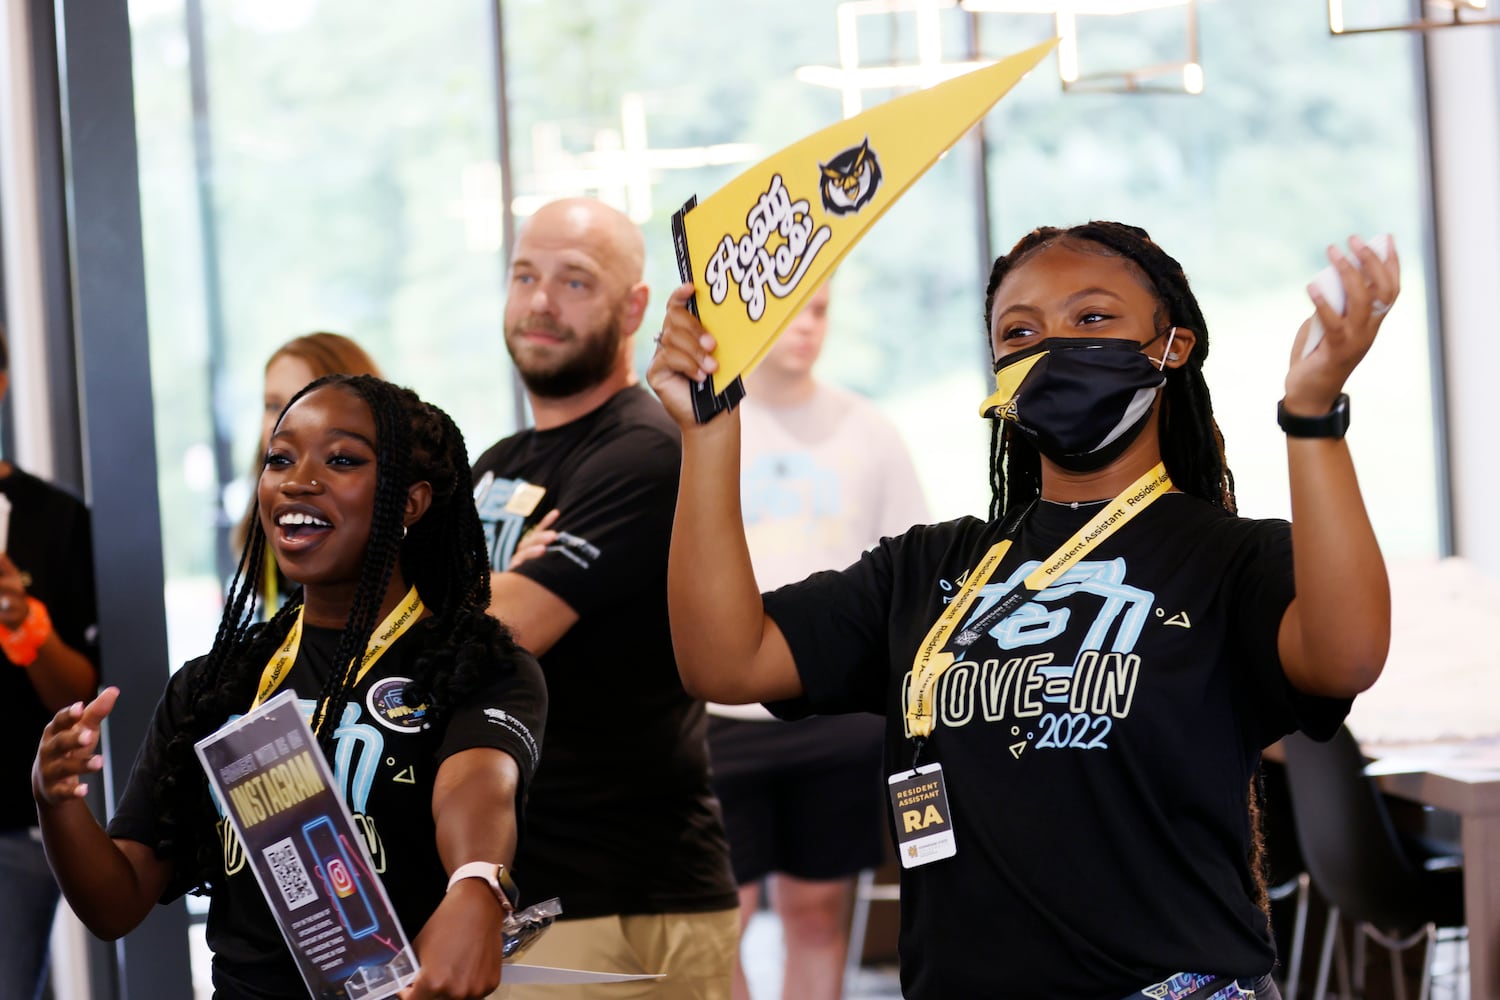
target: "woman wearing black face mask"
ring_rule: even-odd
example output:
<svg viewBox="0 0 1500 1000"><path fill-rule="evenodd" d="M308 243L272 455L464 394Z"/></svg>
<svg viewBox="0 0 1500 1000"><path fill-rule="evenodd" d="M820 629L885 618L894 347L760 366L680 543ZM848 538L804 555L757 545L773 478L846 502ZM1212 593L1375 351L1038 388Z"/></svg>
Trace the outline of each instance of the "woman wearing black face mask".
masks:
<svg viewBox="0 0 1500 1000"><path fill-rule="evenodd" d="M904 995L1096 1000L1168 995L1199 1000L1277 996L1269 975L1275 960L1256 871L1249 786L1262 748L1294 729L1329 735L1382 668L1389 640L1389 586L1345 443L1349 401L1341 391L1399 290L1398 265L1351 239L1359 268L1337 257L1349 306L1342 317L1317 299L1325 341L1304 359L1305 326L1296 339L1278 417L1287 433L1294 523L1240 519L1201 367L1208 348L1208 329L1180 266L1136 227L1092 222L1069 230L1036 229L994 265L985 303L998 389L981 407L994 421L991 515L918 528L880 544L851 568L757 595L738 520L736 416L694 424L686 382L714 369L713 341L683 307L688 288L675 293L650 381L684 431L684 460L668 583L674 640L685 685L718 702L771 701L782 715L863 711L885 714L894 832L902 858L902 978Z"/></svg>

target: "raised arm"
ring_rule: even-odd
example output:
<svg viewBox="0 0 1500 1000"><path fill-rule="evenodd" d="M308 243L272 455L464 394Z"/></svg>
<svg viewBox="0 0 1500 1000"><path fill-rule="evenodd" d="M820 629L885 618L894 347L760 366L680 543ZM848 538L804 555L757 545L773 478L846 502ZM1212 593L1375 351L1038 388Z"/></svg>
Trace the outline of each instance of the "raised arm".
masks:
<svg viewBox="0 0 1500 1000"><path fill-rule="evenodd" d="M72 909L93 934L112 941L139 926L162 894L171 876L171 865L157 858L150 847L135 841L111 838L95 819L82 797L88 792L85 777L102 769L103 759L97 752L99 727L114 706L119 690L111 686L86 706L79 702L60 710L44 730L32 771L32 782L46 854L51 867Z"/></svg>
<svg viewBox="0 0 1500 1000"><path fill-rule="evenodd" d="M683 458L668 566L668 600L674 650L684 687L696 696L727 704L785 699L802 694L802 686L789 647L775 623L766 615L756 583L744 532L739 493L740 459L740 422L738 412L722 414L706 424L697 424L692 413L689 379L699 381L716 368L713 339L685 307L693 286L684 284L670 296L660 345L648 371L648 381L682 431Z"/></svg>
<svg viewBox="0 0 1500 1000"><path fill-rule="evenodd" d="M1287 436L1296 596L1283 618L1277 642L1284 669L1294 687L1311 694L1350 697L1373 685L1383 668L1390 641L1390 589L1384 561L1362 498L1347 442L1342 438ZM1399 262L1393 247L1384 262L1357 237L1349 240L1361 263L1357 269L1334 247L1328 251L1343 280L1348 305L1342 317L1314 292L1318 316L1327 334L1309 357L1300 356L1309 330L1306 323L1294 343L1291 367L1286 380L1285 413L1313 418L1331 412L1349 374L1369 350L1384 316L1399 292Z"/></svg>
<svg viewBox="0 0 1500 1000"><path fill-rule="evenodd" d="M455 753L442 763L435 778L432 807L438 850L446 872L475 861L511 865L517 842L516 806L520 771L513 757L499 749L480 747ZM422 968L417 979L400 995L406 1000L481 998L494 991L500 981L503 956L503 923L507 912L486 881L466 877L455 882L413 943Z"/></svg>

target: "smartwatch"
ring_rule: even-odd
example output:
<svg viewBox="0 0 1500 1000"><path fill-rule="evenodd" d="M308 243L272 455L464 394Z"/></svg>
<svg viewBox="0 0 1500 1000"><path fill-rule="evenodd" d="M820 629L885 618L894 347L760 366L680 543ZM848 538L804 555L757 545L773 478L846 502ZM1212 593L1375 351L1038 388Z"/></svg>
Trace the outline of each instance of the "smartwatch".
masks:
<svg viewBox="0 0 1500 1000"><path fill-rule="evenodd" d="M1294 415L1286 411L1284 398L1278 402L1277 419L1279 426L1289 437L1310 438L1344 438L1350 422L1350 401L1347 393L1341 393L1336 399L1331 410L1325 414L1311 417Z"/></svg>
<svg viewBox="0 0 1500 1000"><path fill-rule="evenodd" d="M507 912L513 911L519 900L519 891L506 866L495 862L476 861L463 864L454 870L448 881L447 891L451 891L456 884L464 879L475 878L482 880L489 886Z"/></svg>

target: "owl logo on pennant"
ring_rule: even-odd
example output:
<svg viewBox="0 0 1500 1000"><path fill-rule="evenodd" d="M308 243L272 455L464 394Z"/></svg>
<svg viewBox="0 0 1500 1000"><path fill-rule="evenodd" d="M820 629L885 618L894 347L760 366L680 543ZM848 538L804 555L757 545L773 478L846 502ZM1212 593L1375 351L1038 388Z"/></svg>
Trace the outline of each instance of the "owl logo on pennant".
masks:
<svg viewBox="0 0 1500 1000"><path fill-rule="evenodd" d="M856 213L872 199L882 181L882 171L877 157L866 138L861 145L841 152L825 164L821 164L820 194L824 208L835 216Z"/></svg>

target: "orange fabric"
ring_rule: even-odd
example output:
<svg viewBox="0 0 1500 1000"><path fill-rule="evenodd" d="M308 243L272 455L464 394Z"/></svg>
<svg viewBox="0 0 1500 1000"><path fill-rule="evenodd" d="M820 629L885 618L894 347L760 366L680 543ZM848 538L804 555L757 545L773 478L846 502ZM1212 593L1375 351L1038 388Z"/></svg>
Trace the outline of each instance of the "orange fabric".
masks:
<svg viewBox="0 0 1500 1000"><path fill-rule="evenodd" d="M13 629L0 625L0 648L13 664L23 668L28 667L35 661L40 648L53 633L53 627L45 605L34 597L27 597L28 613L18 628Z"/></svg>

